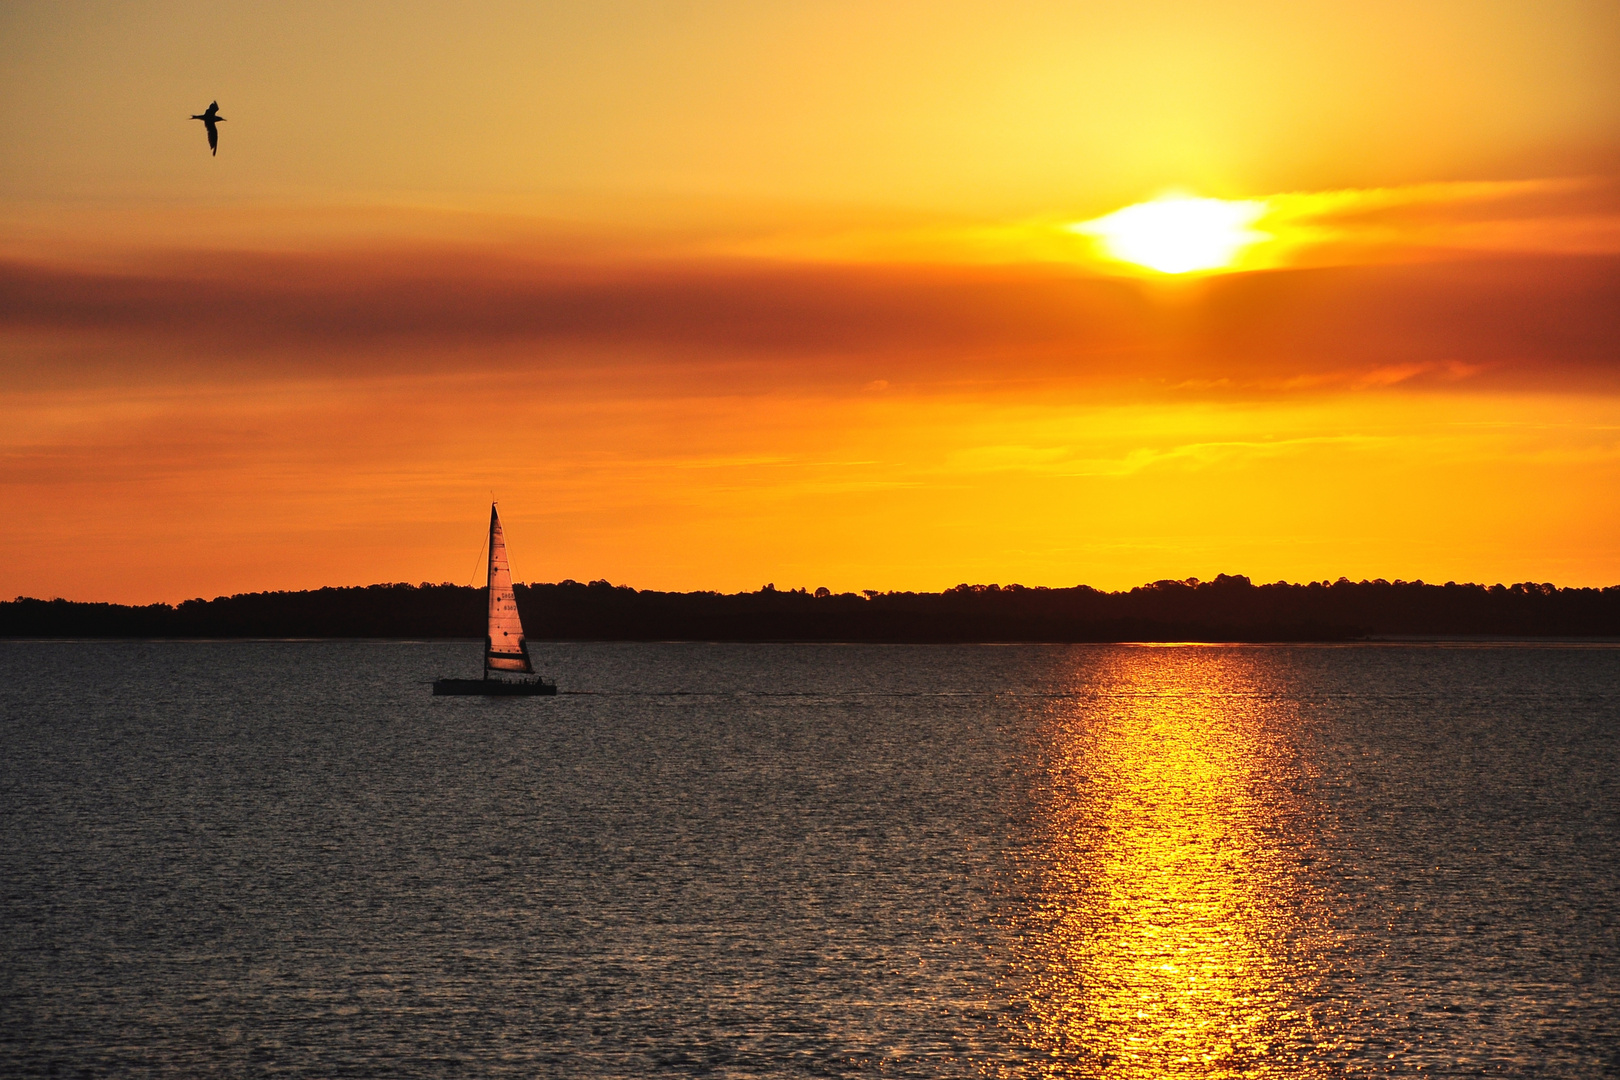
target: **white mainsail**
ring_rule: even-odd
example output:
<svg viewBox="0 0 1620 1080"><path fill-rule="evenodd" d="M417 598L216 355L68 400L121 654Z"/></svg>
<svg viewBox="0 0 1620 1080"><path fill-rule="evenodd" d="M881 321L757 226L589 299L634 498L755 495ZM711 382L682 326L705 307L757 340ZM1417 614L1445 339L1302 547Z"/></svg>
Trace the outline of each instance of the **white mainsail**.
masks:
<svg viewBox="0 0 1620 1080"><path fill-rule="evenodd" d="M502 529L495 507L492 503L489 542L488 585L488 622L485 663L486 677L489 671L528 673L533 672L518 611Z"/></svg>

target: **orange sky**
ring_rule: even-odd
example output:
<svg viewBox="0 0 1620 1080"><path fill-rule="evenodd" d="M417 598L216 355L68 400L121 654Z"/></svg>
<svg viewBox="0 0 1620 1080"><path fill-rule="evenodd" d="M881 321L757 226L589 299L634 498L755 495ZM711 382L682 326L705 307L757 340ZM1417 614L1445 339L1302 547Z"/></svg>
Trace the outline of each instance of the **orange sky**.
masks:
<svg viewBox="0 0 1620 1080"><path fill-rule="evenodd" d="M1620 13L1611 4L1479 4L803 5L625 4L452 6L8 5L0 14L0 593L132 601L393 580L473 581L489 494L499 496L519 579L599 578L656 588L941 588L961 581L1121 587L1170 576L1620 582ZM1257 238L1226 271L1174 277L1115 261L1078 223L1171 190L1248 201ZM225 117L217 159L188 115L217 97Z"/></svg>

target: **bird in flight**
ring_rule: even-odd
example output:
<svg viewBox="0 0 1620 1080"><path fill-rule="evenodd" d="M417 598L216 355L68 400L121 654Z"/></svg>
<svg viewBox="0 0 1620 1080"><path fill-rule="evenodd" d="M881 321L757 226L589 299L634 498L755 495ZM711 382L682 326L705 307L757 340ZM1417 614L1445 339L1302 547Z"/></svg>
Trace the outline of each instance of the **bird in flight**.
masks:
<svg viewBox="0 0 1620 1080"><path fill-rule="evenodd" d="M213 101L204 113L191 116L191 119L203 121L206 128L208 141L212 154L217 156L218 133L217 128L217 122L223 122L226 118L217 115L219 107L217 101Z"/></svg>

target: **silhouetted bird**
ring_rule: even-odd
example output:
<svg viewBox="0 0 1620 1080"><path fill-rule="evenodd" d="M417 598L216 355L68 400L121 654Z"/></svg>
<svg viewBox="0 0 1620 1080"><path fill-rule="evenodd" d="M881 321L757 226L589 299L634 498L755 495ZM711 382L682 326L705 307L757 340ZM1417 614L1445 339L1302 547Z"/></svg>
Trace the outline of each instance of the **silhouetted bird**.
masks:
<svg viewBox="0 0 1620 1080"><path fill-rule="evenodd" d="M217 147L218 141L217 122L223 122L226 118L217 115L218 111L218 103L214 100L203 114L194 115L189 118L203 121L206 127L208 142L212 153L217 156Z"/></svg>

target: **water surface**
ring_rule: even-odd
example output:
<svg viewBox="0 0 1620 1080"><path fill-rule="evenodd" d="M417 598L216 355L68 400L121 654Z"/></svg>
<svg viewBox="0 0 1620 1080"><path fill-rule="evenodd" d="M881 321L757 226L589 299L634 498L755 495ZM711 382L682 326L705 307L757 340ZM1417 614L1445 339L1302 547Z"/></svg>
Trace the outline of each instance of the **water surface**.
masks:
<svg viewBox="0 0 1620 1080"><path fill-rule="evenodd" d="M299 1076L1091 1076L1602 1075L1620 1069L1620 649L1404 646L1248 648L540 645L535 657L566 691L555 699L433 699L428 681L476 668L476 646L441 643L10 643L0 643L0 1075Z"/></svg>

